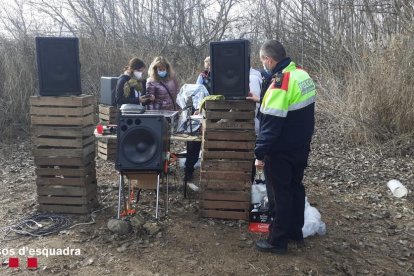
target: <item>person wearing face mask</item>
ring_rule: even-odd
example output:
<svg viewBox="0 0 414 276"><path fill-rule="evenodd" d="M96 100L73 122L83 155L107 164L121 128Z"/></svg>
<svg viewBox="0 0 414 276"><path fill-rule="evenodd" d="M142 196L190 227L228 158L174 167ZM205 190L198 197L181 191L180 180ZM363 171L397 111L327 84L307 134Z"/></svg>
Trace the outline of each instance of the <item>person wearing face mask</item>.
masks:
<svg viewBox="0 0 414 276"><path fill-rule="evenodd" d="M305 189L302 182L310 151L310 145L314 130L315 121L314 116L316 91L314 83L306 71L297 67L286 54L283 44L275 40L269 40L264 43L260 50L260 58L269 77L265 78L263 83L260 97L249 95L248 99L260 102L259 131L256 141L255 154L256 158L255 163L257 169L264 169L267 190L272 221L269 227L268 239L256 241L256 247L259 251L283 254L287 252L288 242L294 241L298 246L304 246L302 228L304 223Z"/></svg>
<svg viewBox="0 0 414 276"><path fill-rule="evenodd" d="M124 69L124 73L119 76L116 87L116 103L119 108L123 104L140 104L145 105L149 103L153 97L145 95L146 93L146 81L143 75L146 67L143 61L138 58L132 58Z"/></svg>
<svg viewBox="0 0 414 276"><path fill-rule="evenodd" d="M149 78L146 85L146 90L147 94L153 96L153 100L151 102L147 107L147 109L152 110L177 110L176 100L179 88L178 83L174 75L173 69L167 59L161 56L154 59L149 68L148 72Z"/></svg>

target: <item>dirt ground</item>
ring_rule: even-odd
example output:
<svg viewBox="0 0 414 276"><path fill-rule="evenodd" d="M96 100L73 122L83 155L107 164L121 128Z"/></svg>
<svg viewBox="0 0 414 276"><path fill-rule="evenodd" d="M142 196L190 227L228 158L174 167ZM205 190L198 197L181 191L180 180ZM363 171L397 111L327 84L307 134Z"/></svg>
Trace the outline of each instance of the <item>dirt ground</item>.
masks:
<svg viewBox="0 0 414 276"><path fill-rule="evenodd" d="M39 238L25 237L9 241L3 239L8 226L36 211L36 196L35 171L30 142L27 138L19 138L15 144L0 144L0 226L2 238L0 242L0 260L4 263L0 268L0 275L364 275L414 275L414 196L411 191L406 198L393 198L385 183L391 179L399 179L409 190L414 191L414 166L413 151L402 157L396 157L363 147L350 146L343 143L341 137L319 119L309 166L304 181L310 203L319 210L327 227L327 235L305 238L306 248L300 250L290 245L288 254L283 256L261 253L255 250L254 243L261 235L247 232L247 222L198 218L197 194L192 193L189 199L183 199L181 185L182 172L173 170L170 177L172 184L169 215L163 216L158 222L152 221L155 229L151 234L141 230L122 236L111 233L106 226L109 219L115 215L117 173L112 163L97 159L97 172L101 207L110 207L96 213L95 224L81 225L54 235ZM20 255L20 269L8 268L7 261L9 257L4 250L25 248L65 248L80 249L80 255L64 256L37 256L39 269L30 272L26 267L26 258ZM143 194L141 213L149 221L153 213L154 193L148 191ZM71 216L72 223L90 222L91 216Z"/></svg>

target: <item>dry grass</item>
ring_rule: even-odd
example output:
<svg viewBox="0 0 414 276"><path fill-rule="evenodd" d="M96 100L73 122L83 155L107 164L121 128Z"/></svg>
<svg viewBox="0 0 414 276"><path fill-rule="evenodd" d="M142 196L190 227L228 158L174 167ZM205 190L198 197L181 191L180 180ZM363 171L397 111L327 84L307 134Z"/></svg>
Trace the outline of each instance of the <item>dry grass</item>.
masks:
<svg viewBox="0 0 414 276"><path fill-rule="evenodd" d="M34 94L37 80L35 61L34 44L23 40L18 42L13 42L2 40L0 43L0 58L1 62L0 77L0 81L2 84L0 92L0 121L1 137L6 138L12 137L23 131L28 132L29 111L28 100L29 96Z"/></svg>
<svg viewBox="0 0 414 276"><path fill-rule="evenodd" d="M388 47L382 48L378 47L363 54L357 67L349 68L344 78L338 78L335 72L326 72L321 79L320 86L319 110L327 114L340 132L350 141L357 143L370 144L383 147L393 151L403 152L409 149L414 136L414 69L413 65L414 55L414 41L413 37L399 36L390 41Z"/></svg>

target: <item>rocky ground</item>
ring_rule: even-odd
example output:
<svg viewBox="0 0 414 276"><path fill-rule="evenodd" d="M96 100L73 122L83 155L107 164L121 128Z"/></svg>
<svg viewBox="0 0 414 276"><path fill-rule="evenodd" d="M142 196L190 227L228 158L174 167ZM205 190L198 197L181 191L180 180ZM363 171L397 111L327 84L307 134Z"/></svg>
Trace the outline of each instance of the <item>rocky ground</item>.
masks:
<svg viewBox="0 0 414 276"><path fill-rule="evenodd" d="M395 157L391 153L383 154L378 150L363 146L359 147L346 145L342 140L324 121L319 119L309 166L304 180L310 203L319 210L327 227L327 233L323 236L313 236L305 239L306 249L290 247L287 255L281 256L256 252L254 243L261 235L247 232L247 223L243 221L232 221L199 218L197 194L191 194L190 199L183 199L180 180L183 174L173 169L170 178L172 185L169 215L157 221L152 219L154 199L153 192L145 192L141 201L140 218L133 219L134 232L124 235L113 234L107 227L108 220L115 216L117 174L112 163L101 160L96 160L101 207L109 207L96 213L94 217L95 223L79 225L47 237L23 237L9 241L5 235L8 226L36 211L36 195L34 166L30 142L26 139L19 139L13 144L0 144L0 222L0 259L3 263L0 275L228 275L414 275L414 196L412 192L400 199L392 196L386 185L389 179L399 179L409 190L414 191L414 160L412 154ZM80 250L80 254L69 256L38 256L38 269L32 272L25 268L26 259L20 256L20 269L7 268L7 250L25 248L71 248ZM90 216L70 216L72 224L91 221Z"/></svg>

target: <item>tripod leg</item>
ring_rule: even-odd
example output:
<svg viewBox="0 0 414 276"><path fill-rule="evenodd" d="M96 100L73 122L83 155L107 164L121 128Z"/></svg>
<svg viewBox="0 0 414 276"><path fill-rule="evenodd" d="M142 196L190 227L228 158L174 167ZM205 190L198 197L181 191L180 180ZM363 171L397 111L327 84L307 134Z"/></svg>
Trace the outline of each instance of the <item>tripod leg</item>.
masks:
<svg viewBox="0 0 414 276"><path fill-rule="evenodd" d="M158 215L159 203L159 196L160 180L160 174L158 174L157 183L156 198L156 219L158 219Z"/></svg>
<svg viewBox="0 0 414 276"><path fill-rule="evenodd" d="M183 186L184 190L184 196L185 200L187 197L187 179L185 179L184 182L184 188Z"/></svg>
<svg viewBox="0 0 414 276"><path fill-rule="evenodd" d="M169 176L167 171L166 180L166 214L168 214L169 200Z"/></svg>
<svg viewBox="0 0 414 276"><path fill-rule="evenodd" d="M122 183L123 188L122 191L122 195L124 203L124 211L126 215L128 209L127 206L127 202L125 194L125 185L123 177L122 179L123 180Z"/></svg>
<svg viewBox="0 0 414 276"><path fill-rule="evenodd" d="M120 219L121 207L121 192L123 188L122 186L123 180L123 175L124 174L120 173L119 179L119 183L118 200L117 217L117 219Z"/></svg>

